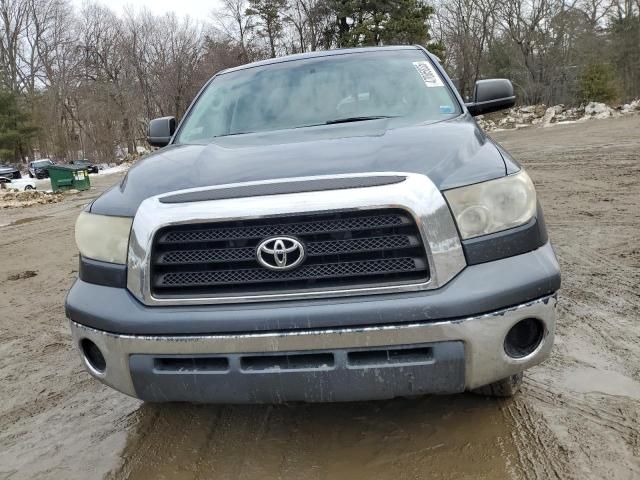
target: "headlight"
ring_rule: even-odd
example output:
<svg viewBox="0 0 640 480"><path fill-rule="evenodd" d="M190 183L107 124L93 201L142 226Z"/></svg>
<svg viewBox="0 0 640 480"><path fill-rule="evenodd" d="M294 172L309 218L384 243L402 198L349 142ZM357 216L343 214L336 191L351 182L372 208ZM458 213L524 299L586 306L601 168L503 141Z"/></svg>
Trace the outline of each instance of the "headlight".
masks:
<svg viewBox="0 0 640 480"><path fill-rule="evenodd" d="M98 215L82 211L76 222L75 233L76 244L83 257L114 263L125 264L127 259L128 242L133 219L128 217L121 217Z"/></svg>
<svg viewBox="0 0 640 480"><path fill-rule="evenodd" d="M462 238L467 239L508 229L521 225L529 221L536 213L536 196L533 184L528 175L523 170L516 174L490 181L450 190L444 193L455 218Z"/></svg>

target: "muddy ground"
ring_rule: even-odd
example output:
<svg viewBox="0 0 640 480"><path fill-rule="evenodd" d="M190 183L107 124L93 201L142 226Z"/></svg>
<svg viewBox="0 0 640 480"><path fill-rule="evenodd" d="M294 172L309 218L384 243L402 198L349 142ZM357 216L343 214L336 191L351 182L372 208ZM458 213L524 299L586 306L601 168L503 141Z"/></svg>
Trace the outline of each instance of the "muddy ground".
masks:
<svg viewBox="0 0 640 480"><path fill-rule="evenodd" d="M120 176L92 176L92 191L66 197L61 203L0 211L0 479L86 479L90 478L131 479L331 479L592 478L623 479L640 478L640 116L548 128L533 128L494 134L530 171L545 209L548 227L563 269L557 343L550 361L529 371L522 393L511 401L465 395L350 404L257 406L146 405L104 387L86 374L70 341L62 301L77 272L77 256L73 238L73 223L81 208Z"/></svg>

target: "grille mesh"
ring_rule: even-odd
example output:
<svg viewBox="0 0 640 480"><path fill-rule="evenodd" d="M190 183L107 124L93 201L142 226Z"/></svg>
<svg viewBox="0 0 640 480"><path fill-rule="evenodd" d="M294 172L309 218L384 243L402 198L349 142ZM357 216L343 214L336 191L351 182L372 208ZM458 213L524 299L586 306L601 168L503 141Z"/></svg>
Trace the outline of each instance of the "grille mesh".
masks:
<svg viewBox="0 0 640 480"><path fill-rule="evenodd" d="M367 274L379 275L415 269L414 260L410 258L396 258L398 259L362 261L358 262L320 264L305 266L292 271L273 271L262 268L258 269L230 270L173 273L165 274L162 283L167 286L202 286L233 283L258 282L273 280L289 280L303 278L313 278L318 279L336 277L355 276Z"/></svg>
<svg viewBox="0 0 640 480"><path fill-rule="evenodd" d="M410 245L410 239L405 235L394 235L386 237L379 237L350 240L342 240L323 242L315 242L310 244L308 249L309 255L333 254L338 253L348 253L362 251L371 251L405 247Z"/></svg>
<svg viewBox="0 0 640 480"><path fill-rule="evenodd" d="M250 260L255 258L255 248L231 248L229 249L195 250L173 251L168 252L162 255L162 262L168 264L196 263L219 262L224 262L234 260Z"/></svg>
<svg viewBox="0 0 640 480"><path fill-rule="evenodd" d="M319 242L312 242L307 245L307 255L312 256L331 254L340 254L381 250L405 247L410 245L409 237L401 235L394 236ZM164 253L161 258L162 262L168 264L176 264L203 263L212 262L216 263L237 260L249 261L255 259L255 248L231 248L229 249L191 250L175 250Z"/></svg>
<svg viewBox="0 0 640 480"><path fill-rule="evenodd" d="M152 294L160 297L233 295L281 293L328 288L351 288L360 286L383 285L429 280L428 263L419 230L412 218L402 210L382 210L334 212L330 214L314 214L229 222L183 225L166 227L157 233L153 243L151 273ZM294 236L304 245L307 257L298 267L287 271L274 271L261 266L256 259L257 244L270 237L279 235Z"/></svg>
<svg viewBox="0 0 640 480"><path fill-rule="evenodd" d="M320 221L303 222L296 224L280 224L230 228L211 228L188 231L169 232L163 242L186 242L231 239L242 239L280 235L297 235L319 233L330 231L345 231L358 230L399 225L402 220L398 215L382 215L369 217Z"/></svg>

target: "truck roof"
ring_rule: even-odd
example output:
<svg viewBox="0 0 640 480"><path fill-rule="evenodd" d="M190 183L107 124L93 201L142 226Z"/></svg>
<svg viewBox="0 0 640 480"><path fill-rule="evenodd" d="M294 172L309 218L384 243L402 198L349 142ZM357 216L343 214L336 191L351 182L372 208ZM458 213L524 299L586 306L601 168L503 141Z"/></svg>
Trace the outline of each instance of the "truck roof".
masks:
<svg viewBox="0 0 640 480"><path fill-rule="evenodd" d="M421 47L412 45L402 45L398 46L386 46L366 47L344 48L309 52L284 56L262 60L230 68L221 71L216 75L224 74L235 71L272 64L311 58L369 52L395 50L414 50L421 49Z"/></svg>

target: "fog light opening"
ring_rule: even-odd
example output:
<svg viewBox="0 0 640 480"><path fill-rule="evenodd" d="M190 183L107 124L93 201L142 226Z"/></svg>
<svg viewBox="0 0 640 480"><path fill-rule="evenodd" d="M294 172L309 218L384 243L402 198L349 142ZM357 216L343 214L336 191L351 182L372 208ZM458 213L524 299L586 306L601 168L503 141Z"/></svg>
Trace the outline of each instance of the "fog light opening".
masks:
<svg viewBox="0 0 640 480"><path fill-rule="evenodd" d="M507 355L513 358L522 358L534 352L542 342L544 334L544 326L542 322L535 318L527 318L518 322L510 329L505 338L504 345L504 349Z"/></svg>
<svg viewBox="0 0 640 480"><path fill-rule="evenodd" d="M90 340L85 338L80 341L80 347L86 363L89 368L96 374L104 374L106 367L106 361L102 353L96 344Z"/></svg>

